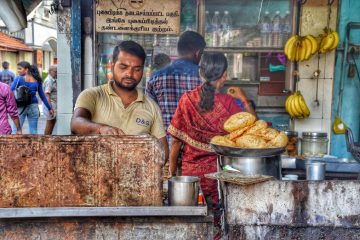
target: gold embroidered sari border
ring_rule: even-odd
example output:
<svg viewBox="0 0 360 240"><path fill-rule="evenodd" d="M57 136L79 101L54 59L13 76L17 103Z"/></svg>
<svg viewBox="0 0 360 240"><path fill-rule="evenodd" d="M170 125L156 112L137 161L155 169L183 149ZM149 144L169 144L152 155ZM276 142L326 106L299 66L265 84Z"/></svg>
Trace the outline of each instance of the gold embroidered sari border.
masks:
<svg viewBox="0 0 360 240"><path fill-rule="evenodd" d="M170 125L168 129L168 132L175 137L181 140L194 147L204 151L210 152L214 152L214 151L209 144L202 143L193 139L187 134L186 133L181 131L174 127L175 126Z"/></svg>

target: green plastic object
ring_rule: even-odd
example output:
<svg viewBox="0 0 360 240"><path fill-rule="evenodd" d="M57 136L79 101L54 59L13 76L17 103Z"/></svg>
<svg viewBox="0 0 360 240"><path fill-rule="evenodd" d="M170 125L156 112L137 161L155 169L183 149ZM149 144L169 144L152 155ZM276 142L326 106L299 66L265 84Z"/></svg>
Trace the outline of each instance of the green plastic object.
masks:
<svg viewBox="0 0 360 240"><path fill-rule="evenodd" d="M226 171L224 172L229 171L233 171L240 172L240 171L228 165L226 165L223 167L223 171Z"/></svg>
<svg viewBox="0 0 360 240"><path fill-rule="evenodd" d="M279 71L285 71L286 69L287 68L283 65L275 65L269 64L269 70L271 73Z"/></svg>

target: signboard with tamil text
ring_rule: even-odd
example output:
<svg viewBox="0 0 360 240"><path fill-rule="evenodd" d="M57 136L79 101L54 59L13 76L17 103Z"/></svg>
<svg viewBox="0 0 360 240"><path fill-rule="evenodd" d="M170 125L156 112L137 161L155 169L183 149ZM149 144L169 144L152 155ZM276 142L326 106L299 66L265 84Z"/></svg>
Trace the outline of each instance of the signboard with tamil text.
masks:
<svg viewBox="0 0 360 240"><path fill-rule="evenodd" d="M97 32L102 32L142 34L179 34L180 30L180 16L181 0L101 0L97 0L95 9L96 29Z"/></svg>

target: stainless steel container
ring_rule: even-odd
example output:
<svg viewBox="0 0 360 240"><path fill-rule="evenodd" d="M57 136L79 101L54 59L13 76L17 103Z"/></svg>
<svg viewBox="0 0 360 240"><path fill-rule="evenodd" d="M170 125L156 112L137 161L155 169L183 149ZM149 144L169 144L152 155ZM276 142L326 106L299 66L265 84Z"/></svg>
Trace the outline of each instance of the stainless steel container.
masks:
<svg viewBox="0 0 360 240"><path fill-rule="evenodd" d="M197 206L198 204L199 186L199 179L198 177L188 176L180 176L176 177L172 177L168 182L168 195L169 205L172 206Z"/></svg>
<svg viewBox="0 0 360 240"><path fill-rule="evenodd" d="M301 155L308 157L322 157L327 154L328 150L328 142L327 133L323 132L304 132L302 133L301 146Z"/></svg>
<svg viewBox="0 0 360 240"><path fill-rule="evenodd" d="M265 175L272 176L280 180L281 178L281 159L280 155L278 155L267 157L234 157L218 155L221 165L229 165L247 175Z"/></svg>
<svg viewBox="0 0 360 240"><path fill-rule="evenodd" d="M323 180L325 179L326 163L320 162L310 162L305 164L306 168L306 179L309 180Z"/></svg>

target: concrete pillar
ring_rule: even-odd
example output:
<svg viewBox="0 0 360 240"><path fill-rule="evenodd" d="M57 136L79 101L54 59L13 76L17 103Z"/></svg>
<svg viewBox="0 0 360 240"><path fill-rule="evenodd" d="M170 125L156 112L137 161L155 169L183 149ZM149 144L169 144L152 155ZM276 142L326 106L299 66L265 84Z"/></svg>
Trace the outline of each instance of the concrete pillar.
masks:
<svg viewBox="0 0 360 240"><path fill-rule="evenodd" d="M72 0L72 8L64 8L64 10L59 12L58 17L58 80L58 135L65 135L70 134L70 122L73 112L75 101L81 90L81 23L80 0Z"/></svg>
<svg viewBox="0 0 360 240"><path fill-rule="evenodd" d="M71 52L70 43L71 39L70 30L71 13L69 8L64 8L64 11L59 11L58 16L58 34L57 38L58 58L58 110L58 118L57 122L58 126L57 130L57 134L61 135L65 135L70 134L70 121L72 116L73 106L73 87L72 82L71 59Z"/></svg>

